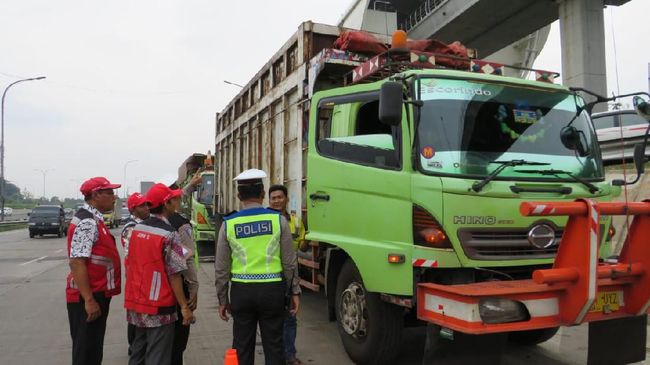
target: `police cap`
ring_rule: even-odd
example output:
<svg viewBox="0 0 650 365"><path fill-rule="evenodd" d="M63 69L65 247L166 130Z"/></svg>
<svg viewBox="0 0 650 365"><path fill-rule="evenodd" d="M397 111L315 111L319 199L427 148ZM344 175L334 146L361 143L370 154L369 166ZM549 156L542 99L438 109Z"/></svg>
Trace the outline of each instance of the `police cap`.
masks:
<svg viewBox="0 0 650 365"><path fill-rule="evenodd" d="M267 175L264 171L257 169L249 169L244 171L238 175L233 179L238 185L251 185L262 184L262 179L267 177Z"/></svg>

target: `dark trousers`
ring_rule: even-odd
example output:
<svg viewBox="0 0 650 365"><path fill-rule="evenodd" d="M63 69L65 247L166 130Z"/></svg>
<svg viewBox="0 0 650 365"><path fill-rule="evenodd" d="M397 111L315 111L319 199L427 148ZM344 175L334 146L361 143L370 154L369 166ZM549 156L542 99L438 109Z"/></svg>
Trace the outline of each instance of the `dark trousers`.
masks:
<svg viewBox="0 0 650 365"><path fill-rule="evenodd" d="M297 334L297 319L296 315L293 315L287 311L286 316L284 321L283 336L284 348L286 360L290 360L296 358L297 351L295 345Z"/></svg>
<svg viewBox="0 0 650 365"><path fill-rule="evenodd" d="M129 359L129 365L138 365L142 364L151 365L169 365L171 362L171 353L174 336L174 324L170 323L159 327L146 328L138 327L135 328L135 337L131 346L130 345L131 353Z"/></svg>
<svg viewBox="0 0 650 365"><path fill-rule="evenodd" d="M185 326L182 322L183 320L180 307L181 306L177 306L177 311L178 319L174 325L174 337L172 349L172 365L183 365L183 353L186 349L190 333L190 326ZM183 289L186 299L189 295L189 290L185 282L183 282Z"/></svg>
<svg viewBox="0 0 650 365"><path fill-rule="evenodd" d="M239 365L254 365L256 334L257 325L259 324L264 352L266 365L284 365L285 361L283 345L283 327L285 311L285 282L257 283L245 283L233 282L230 290L231 304L231 311L233 318L233 348L237 350Z"/></svg>
<svg viewBox="0 0 650 365"><path fill-rule="evenodd" d="M130 323L127 323L127 337L128 345L131 346L135 337L135 330L136 326ZM130 353L130 348L129 350L129 355Z"/></svg>
<svg viewBox="0 0 650 365"><path fill-rule="evenodd" d="M103 357L103 348L106 323L109 311L111 297L107 298L101 293L94 293L93 295L100 307L102 315L92 322L87 322L87 315L83 298L77 303L67 303L67 307L72 345L72 365L88 365L101 364Z"/></svg>

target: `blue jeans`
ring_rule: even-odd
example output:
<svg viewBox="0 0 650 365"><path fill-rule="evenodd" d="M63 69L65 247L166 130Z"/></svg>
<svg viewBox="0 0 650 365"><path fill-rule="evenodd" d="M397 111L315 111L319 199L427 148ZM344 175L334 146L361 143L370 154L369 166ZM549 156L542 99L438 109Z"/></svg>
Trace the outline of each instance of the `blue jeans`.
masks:
<svg viewBox="0 0 650 365"><path fill-rule="evenodd" d="M297 320L296 316L291 314L287 312L284 322L283 339L285 356L287 360L292 359L296 357L296 353L295 342L297 334Z"/></svg>

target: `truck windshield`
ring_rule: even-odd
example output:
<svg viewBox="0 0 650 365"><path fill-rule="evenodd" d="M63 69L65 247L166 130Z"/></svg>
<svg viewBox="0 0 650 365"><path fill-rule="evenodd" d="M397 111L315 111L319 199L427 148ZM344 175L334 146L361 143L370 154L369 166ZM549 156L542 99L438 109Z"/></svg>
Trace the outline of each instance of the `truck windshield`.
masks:
<svg viewBox="0 0 650 365"><path fill-rule="evenodd" d="M203 204L207 205L211 205L213 203L214 187L214 174L204 174L202 177L202 181L199 190L199 194L198 201Z"/></svg>
<svg viewBox="0 0 650 365"><path fill-rule="evenodd" d="M419 82L419 98L423 101L417 132L417 151L422 172L446 175L467 175L477 177L487 176L495 167L491 161L521 159L549 163L556 169L567 171L578 177L589 179L603 179L603 170L600 152L592 125L586 112L577 112L578 104L582 105L583 100L565 91L486 82L448 79L421 78ZM508 167L499 174L499 178L550 179L560 179L556 176L542 176L525 172L516 167ZM578 149L565 146L560 137L561 132L569 124L576 129L582 148Z"/></svg>

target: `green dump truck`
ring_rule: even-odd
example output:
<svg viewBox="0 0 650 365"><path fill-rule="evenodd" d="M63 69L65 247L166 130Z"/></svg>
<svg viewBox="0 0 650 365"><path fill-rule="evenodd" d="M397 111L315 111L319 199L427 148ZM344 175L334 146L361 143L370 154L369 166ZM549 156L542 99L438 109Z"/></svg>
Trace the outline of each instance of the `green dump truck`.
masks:
<svg viewBox="0 0 650 365"><path fill-rule="evenodd" d="M580 197L609 202L621 189L606 182L598 143L584 100L566 87L551 83L555 73L528 70L534 81L507 76L506 66L475 59L471 50L453 56L403 49L374 54L331 48L342 32L340 28L306 22L216 117L216 189L221 198L215 207L223 214L239 208L233 178L246 168L261 168L269 174L264 185L283 183L289 189L289 209L302 217L307 226L310 251L300 253L302 284L307 288L326 291L329 319L337 321L342 343L352 360L359 363L394 363L403 327L424 323L416 318L416 285L420 283L457 284L530 277L536 268L550 267L560 244L567 217L522 217L518 210L523 201L572 201ZM512 338L532 345L549 339L558 328L513 333ZM607 234L603 234L601 256L608 257L611 249ZM611 219L603 215L599 222L602 232L607 232Z"/></svg>
<svg viewBox="0 0 650 365"><path fill-rule="evenodd" d="M194 153L187 158L181 165L178 170L178 177L176 184L183 189L192 179L198 173L201 177L201 181L191 194L183 197L181 208L183 214L190 219L193 230L193 238L197 245L197 249L200 257L207 259L214 256L215 233L218 229L221 220L216 216L213 207L215 197L214 194L214 169L212 163L212 156L200 153Z"/></svg>

